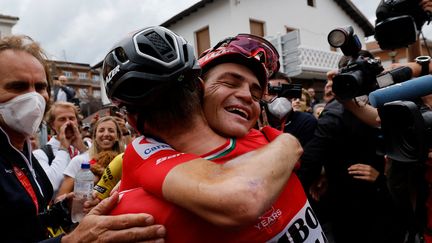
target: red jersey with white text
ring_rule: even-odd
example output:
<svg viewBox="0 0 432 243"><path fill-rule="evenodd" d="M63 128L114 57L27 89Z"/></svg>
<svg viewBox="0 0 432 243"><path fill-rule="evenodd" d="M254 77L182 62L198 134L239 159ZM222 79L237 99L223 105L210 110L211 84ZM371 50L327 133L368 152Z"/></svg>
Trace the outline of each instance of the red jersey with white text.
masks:
<svg viewBox="0 0 432 243"><path fill-rule="evenodd" d="M122 180L120 188L121 194L121 200L111 213L115 215L127 213L148 213L154 216L156 223L164 225L167 229L166 241L171 242L300 242L327 242L320 225L313 211L308 202L302 187L296 175L292 173L283 191L272 207L253 224L236 230L228 230L217 227L207 222L190 212L164 200L162 193L162 184L168 172L177 165L199 157L195 155L177 152L168 145L159 141L145 137L139 137L129 145L124 155ZM260 131L252 130L247 136L237 139L227 139L226 143L218 148L200 157L219 163L223 163L250 151L254 150L268 143L266 138ZM281 133L276 130L267 128L266 136L271 139Z"/></svg>

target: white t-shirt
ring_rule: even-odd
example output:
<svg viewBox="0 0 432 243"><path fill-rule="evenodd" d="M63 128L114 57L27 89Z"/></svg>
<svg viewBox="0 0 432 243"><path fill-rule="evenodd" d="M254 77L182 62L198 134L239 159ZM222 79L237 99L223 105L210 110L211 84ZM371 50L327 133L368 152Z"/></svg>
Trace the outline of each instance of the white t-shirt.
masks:
<svg viewBox="0 0 432 243"><path fill-rule="evenodd" d="M89 163L90 159L88 151L84 153L74 157L69 163L65 170L64 170L63 174L69 176L73 178L75 178L76 175L81 168L81 164L84 163Z"/></svg>
<svg viewBox="0 0 432 243"><path fill-rule="evenodd" d="M60 88L57 94L56 101L67 101L67 94Z"/></svg>

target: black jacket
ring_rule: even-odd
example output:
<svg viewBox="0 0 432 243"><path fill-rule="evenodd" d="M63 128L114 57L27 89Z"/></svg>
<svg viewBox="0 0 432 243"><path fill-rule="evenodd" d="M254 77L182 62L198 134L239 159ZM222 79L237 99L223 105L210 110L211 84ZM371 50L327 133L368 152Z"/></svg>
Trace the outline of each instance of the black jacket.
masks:
<svg viewBox="0 0 432 243"><path fill-rule="evenodd" d="M305 146L301 161L301 165L297 173L306 190L315 179L320 175L322 165L324 166L328 181L328 205L327 212L331 216L336 242L396 242L389 239L392 235L391 216L392 202L386 184L384 173L384 157L376 152L379 147L379 130L371 127L363 123L349 111L345 110L342 104L333 99L326 107L318 120L318 124L313 139ZM358 163L370 165L380 172L380 177L373 183L353 178L353 176L348 174L348 167Z"/></svg>
<svg viewBox="0 0 432 243"><path fill-rule="evenodd" d="M49 180L42 168L31 153L28 144L26 144L23 153L18 151L11 145L7 136L1 128L0 131L0 146L1 150L0 155L0 213L3 223L0 229L0 242L34 242L46 239L46 227L43 226L38 216L38 214L45 210L49 201L52 197L53 189ZM13 170L13 165L15 165L23 171L29 180L38 200L39 208L39 212L36 212L36 207L26 190L16 176ZM38 185L37 184L25 160L32 162L32 165Z"/></svg>

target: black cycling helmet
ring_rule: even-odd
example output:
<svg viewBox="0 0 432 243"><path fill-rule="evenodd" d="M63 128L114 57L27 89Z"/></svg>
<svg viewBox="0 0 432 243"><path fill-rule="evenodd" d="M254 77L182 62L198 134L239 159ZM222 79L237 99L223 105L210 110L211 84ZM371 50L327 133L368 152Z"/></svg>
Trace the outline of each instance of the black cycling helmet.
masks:
<svg viewBox="0 0 432 243"><path fill-rule="evenodd" d="M139 106L146 105L152 101L148 99L148 95L158 86L167 82L182 83L194 81L201 74L201 69L194 55L193 47L182 37L163 27L155 26L143 29L135 32L118 42L106 56L103 62L103 77L107 95L115 105Z"/></svg>

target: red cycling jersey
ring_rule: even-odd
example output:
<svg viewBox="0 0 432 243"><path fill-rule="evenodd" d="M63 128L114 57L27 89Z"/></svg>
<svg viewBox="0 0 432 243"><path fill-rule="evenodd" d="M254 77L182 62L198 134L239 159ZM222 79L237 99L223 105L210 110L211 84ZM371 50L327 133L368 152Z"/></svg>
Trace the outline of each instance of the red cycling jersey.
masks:
<svg viewBox="0 0 432 243"><path fill-rule="evenodd" d="M128 147L124 155L122 180L120 188L121 194L121 200L112 212L113 215L128 213L148 213L153 215L157 224L163 224L167 229L166 241L185 242L313 242L327 242L326 238L316 217L308 202L302 187L296 175L292 174L281 194L271 208L253 224L237 230L228 230L217 227L207 222L190 212L164 200L162 193L162 184L167 173L177 165L199 157L191 154L180 153L174 150L168 145L150 138L141 137L134 140ZM262 133L253 129L247 136L237 139L228 139L225 144L201 157L211 160L217 163L223 163L238 156L267 144L268 140ZM267 137L271 139L277 136L281 132L268 128L265 133Z"/></svg>

